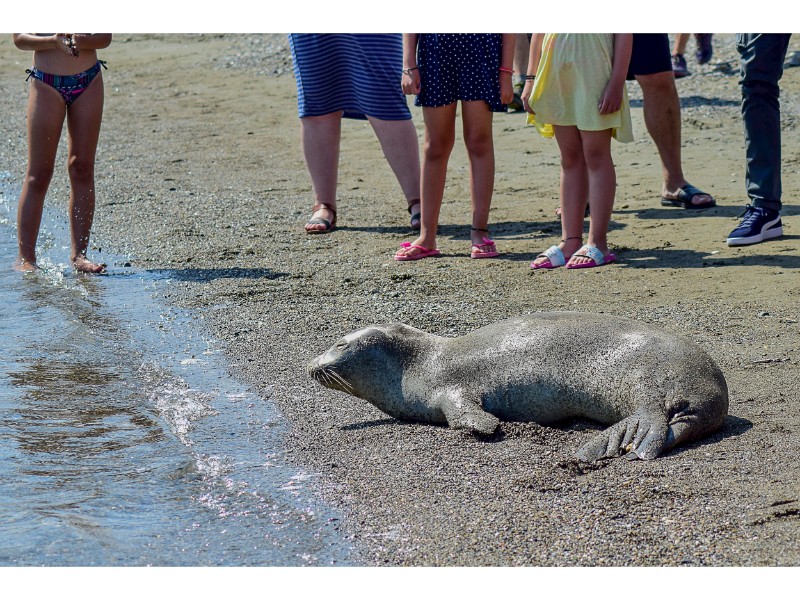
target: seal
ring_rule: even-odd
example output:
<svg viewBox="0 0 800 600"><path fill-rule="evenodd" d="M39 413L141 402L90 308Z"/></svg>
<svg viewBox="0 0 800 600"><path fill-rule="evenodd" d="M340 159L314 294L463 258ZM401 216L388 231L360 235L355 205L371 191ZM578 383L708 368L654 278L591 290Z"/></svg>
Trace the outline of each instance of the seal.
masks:
<svg viewBox="0 0 800 600"><path fill-rule="evenodd" d="M448 338L433 335L401 323L370 326L347 335L308 365L308 374L323 386L362 398L396 419L441 424L483 435L493 434L501 420L555 424L569 419L586 418L609 426L577 451L577 458L587 462L624 455L628 458L652 459L680 444L703 437L721 426L728 412L728 390L722 371L700 346L683 337L634 320L606 315L574 312L547 312L501 320L460 337Z"/></svg>

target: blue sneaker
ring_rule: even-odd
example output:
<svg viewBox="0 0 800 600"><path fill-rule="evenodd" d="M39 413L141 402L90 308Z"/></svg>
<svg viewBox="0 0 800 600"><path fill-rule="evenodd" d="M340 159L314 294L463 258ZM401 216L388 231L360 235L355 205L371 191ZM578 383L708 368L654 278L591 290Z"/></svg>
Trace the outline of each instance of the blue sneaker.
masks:
<svg viewBox="0 0 800 600"><path fill-rule="evenodd" d="M782 224L779 211L755 207L748 204L742 216L742 220L738 227L731 232L727 239L727 245L732 246L748 245L783 236Z"/></svg>

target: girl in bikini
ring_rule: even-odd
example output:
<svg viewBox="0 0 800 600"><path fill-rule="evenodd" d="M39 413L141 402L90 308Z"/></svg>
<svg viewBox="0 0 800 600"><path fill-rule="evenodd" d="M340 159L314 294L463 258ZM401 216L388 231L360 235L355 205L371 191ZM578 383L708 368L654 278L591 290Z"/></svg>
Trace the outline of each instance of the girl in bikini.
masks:
<svg viewBox="0 0 800 600"><path fill-rule="evenodd" d="M97 59L96 50L108 47L111 42L112 34L37 34L19 33L12 36L17 49L33 51L33 68L28 70L30 85L27 120L29 150L27 169L20 196L17 222L19 252L15 268L23 272L37 269L35 247L38 236L45 198L52 177L59 142L65 117L68 130L68 169L70 184L71 263L77 272L102 273L107 265L93 262L86 257L95 204L94 165L102 114L104 96L101 68L105 64Z"/></svg>

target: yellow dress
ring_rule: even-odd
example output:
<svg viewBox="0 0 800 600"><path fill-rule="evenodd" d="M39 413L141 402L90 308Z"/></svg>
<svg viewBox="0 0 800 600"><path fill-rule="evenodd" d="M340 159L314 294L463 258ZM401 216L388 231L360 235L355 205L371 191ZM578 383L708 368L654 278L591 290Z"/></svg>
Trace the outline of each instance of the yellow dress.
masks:
<svg viewBox="0 0 800 600"><path fill-rule="evenodd" d="M528 115L528 123L534 125L543 137L554 137L552 125L577 126L579 130L596 131L611 129L613 137L621 142L633 141L631 118L627 89L623 86L623 98L621 110L601 116L598 106L604 89L611 77L614 40L613 34L589 34L559 33L545 35L542 46L542 53L529 103L536 115Z"/></svg>

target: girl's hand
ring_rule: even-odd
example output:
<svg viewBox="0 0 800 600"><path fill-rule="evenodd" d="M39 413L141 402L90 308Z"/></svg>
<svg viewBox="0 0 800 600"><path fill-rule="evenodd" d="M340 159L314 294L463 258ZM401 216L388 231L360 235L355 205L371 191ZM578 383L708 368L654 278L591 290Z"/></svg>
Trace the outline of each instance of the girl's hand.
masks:
<svg viewBox="0 0 800 600"><path fill-rule="evenodd" d="M621 86L613 82L609 82L606 86L601 97L598 107L601 115L610 114L619 111L622 105L623 91L624 82Z"/></svg>
<svg viewBox="0 0 800 600"><path fill-rule="evenodd" d="M500 89L501 103L508 104L513 101L514 97L512 78L511 74L504 72L500 72Z"/></svg>
<svg viewBox="0 0 800 600"><path fill-rule="evenodd" d="M529 104L529 100L533 89L534 84L534 80L526 80L526 82L521 95L523 106L526 112L531 114L535 114L531 108Z"/></svg>
<svg viewBox="0 0 800 600"><path fill-rule="evenodd" d="M420 93L421 89L421 80L418 68L413 68L410 70L406 69L403 73L401 82L401 86L404 94L409 95L415 95Z"/></svg>
<svg viewBox="0 0 800 600"><path fill-rule="evenodd" d="M74 38L74 34L68 33L56 33L54 39L55 47L72 57L77 58L79 55L79 51Z"/></svg>

